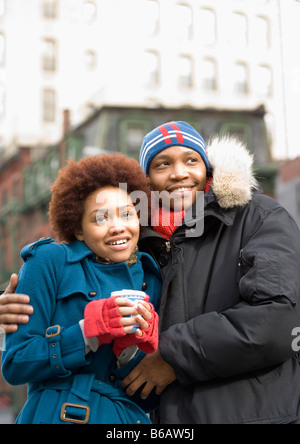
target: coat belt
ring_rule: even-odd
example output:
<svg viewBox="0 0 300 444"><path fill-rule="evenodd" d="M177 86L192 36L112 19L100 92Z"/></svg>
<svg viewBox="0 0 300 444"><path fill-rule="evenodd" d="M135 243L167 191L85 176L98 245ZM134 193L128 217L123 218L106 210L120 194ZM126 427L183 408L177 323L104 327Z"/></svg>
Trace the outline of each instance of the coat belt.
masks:
<svg viewBox="0 0 300 444"><path fill-rule="evenodd" d="M68 391L69 393L66 401L61 407L60 417L63 422L85 424L88 422L90 413L90 408L89 404L91 392L95 392L101 395L109 398L114 401L119 401L131 404L131 401L126 396L123 390L117 388L96 378L95 374L77 374L66 379L45 381L44 383L37 383L32 386L31 394L35 392L49 390Z"/></svg>
<svg viewBox="0 0 300 444"><path fill-rule="evenodd" d="M30 394L35 392L49 389L50 390L56 390L60 391L65 390L69 390L76 393L82 400L87 400L87 393L89 399L90 392L92 391L116 400L117 399L128 400L123 390L117 388L112 385L97 379L96 378L95 374L77 374L63 380L51 380L43 382L35 383L31 384Z"/></svg>

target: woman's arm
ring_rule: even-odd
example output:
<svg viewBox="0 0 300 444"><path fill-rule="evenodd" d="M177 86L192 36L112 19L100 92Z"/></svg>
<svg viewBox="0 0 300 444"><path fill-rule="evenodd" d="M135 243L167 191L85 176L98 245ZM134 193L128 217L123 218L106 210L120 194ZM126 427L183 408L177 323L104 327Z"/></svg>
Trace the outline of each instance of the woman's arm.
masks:
<svg viewBox="0 0 300 444"><path fill-rule="evenodd" d="M12 385L26 384L25 383L50 379L56 376L63 378L69 375L71 371L86 364L84 348L84 342L79 324L66 328L61 327L48 331L51 326L51 320L56 308L56 295L58 286L64 271L65 258L62 249L58 244L44 245L39 244L31 250L20 272L17 293L29 294L34 311L28 324L19 326L18 331L12 334L8 334L6 340L6 350L3 354L2 361L2 370L4 378Z"/></svg>

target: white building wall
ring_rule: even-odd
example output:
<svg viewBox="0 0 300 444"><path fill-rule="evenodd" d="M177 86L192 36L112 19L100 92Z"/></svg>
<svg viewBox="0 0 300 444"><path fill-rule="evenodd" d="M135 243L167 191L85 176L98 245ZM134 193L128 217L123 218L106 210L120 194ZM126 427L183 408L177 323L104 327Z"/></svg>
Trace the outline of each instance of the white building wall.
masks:
<svg viewBox="0 0 300 444"><path fill-rule="evenodd" d="M272 0L58 0L58 17L54 20L44 20L41 13L43 0L1 0L5 5L5 12L0 18L0 32L5 38L5 57L0 69L0 88L4 86L5 96L4 114L0 119L0 140L10 153L14 146L12 142L41 144L55 142L61 137L62 111L66 108L71 109L73 122L77 124L86 117L90 106L112 105L180 107L184 105L199 108L211 107L223 109L252 109L264 103L268 112L267 121L272 133L272 147L275 158L293 156L297 151L295 124L294 105L300 93L298 74L300 79L300 65L296 59L286 55L289 46L285 39L281 45L281 37L287 35L291 41L295 32L299 34L297 20L289 21L290 14L300 18L300 3L292 0ZM42 42L44 38L53 38L57 43L57 70L53 73L45 73L41 68L41 59L44 48ZM54 123L44 123L42 117L42 88L53 88L56 92L56 118ZM247 93L238 95L234 90L234 78L232 69L236 62L244 63L248 70ZM205 69L204 61L208 58L216 62L216 91L204 91L202 75ZM269 67L272 74L272 93L268 96L258 93L261 78L257 77L258 65ZM258 17L266 19L269 24L269 37L270 45L266 48L259 37L257 26ZM215 12L215 38L209 23L200 20L203 9ZM192 67L191 84L185 87L179 86L180 71L188 75L188 57ZM93 51L96 57L95 69L87 69L85 51ZM233 22L234 12L245 16L245 27ZM96 8L97 15L93 16L93 2ZM282 57L287 68L282 70ZM185 57L185 65L180 61L180 57ZM190 26L190 35L185 31Z"/></svg>

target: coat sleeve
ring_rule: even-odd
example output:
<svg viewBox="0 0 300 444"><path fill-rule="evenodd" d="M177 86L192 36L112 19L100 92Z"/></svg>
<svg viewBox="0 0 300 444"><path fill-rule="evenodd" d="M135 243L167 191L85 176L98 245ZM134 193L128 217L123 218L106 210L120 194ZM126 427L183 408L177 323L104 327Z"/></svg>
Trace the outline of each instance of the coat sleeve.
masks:
<svg viewBox="0 0 300 444"><path fill-rule="evenodd" d="M229 377L281 364L291 358L295 353L292 349L292 330L300 324L300 302L299 298L300 278L300 235L298 227L286 211L277 204L276 208L269 211L260 210L261 221L256 230L252 232L241 254L241 273L239 283L240 303L220 313L212 312L198 316L183 324L175 324L162 334L160 340L160 350L163 357L174 369L180 383L187 385L197 382ZM231 291L225 287L223 291Z"/></svg>
<svg viewBox="0 0 300 444"><path fill-rule="evenodd" d="M61 327L60 334L51 338L46 338L46 330L51 326L51 322L56 306L56 296L58 285L64 270L65 257L60 246L56 244L48 245L33 245L26 255L26 260L19 274L19 283L16 292L28 294L35 311L27 325L20 325L17 332L6 336L6 350L2 357L2 373L7 382L13 385L17 385L50 379L55 376L62 377L69 376L71 371L86 364L83 338L79 324L66 328ZM51 333L59 333L54 328Z"/></svg>

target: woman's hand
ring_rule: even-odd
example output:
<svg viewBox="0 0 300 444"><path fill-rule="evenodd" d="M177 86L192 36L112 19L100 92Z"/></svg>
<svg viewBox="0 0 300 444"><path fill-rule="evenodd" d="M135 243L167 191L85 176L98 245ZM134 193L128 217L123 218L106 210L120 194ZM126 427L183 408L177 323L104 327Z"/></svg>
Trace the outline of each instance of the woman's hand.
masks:
<svg viewBox="0 0 300 444"><path fill-rule="evenodd" d="M132 332L132 328L138 324L140 327L134 332L137 336L142 337L143 333L141 329L147 330L149 327L149 323L147 322L152 320L151 306L147 302L143 301L139 302L137 305L132 301L128 299L124 298L116 298L116 304L119 305L119 314L122 316L121 323L124 327L124 333L128 334Z"/></svg>
<svg viewBox="0 0 300 444"><path fill-rule="evenodd" d="M120 356L123 350L134 345L137 345L139 349L145 353L152 353L158 348L158 330L159 318L152 304L145 301L141 301L136 306L131 307L131 311L132 319L134 319L134 325L139 325L138 329L132 333L132 320L129 326L123 329L129 332L125 337L115 338L113 349L116 356ZM128 315L129 311L128 310L132 302L126 302L128 309L119 308L119 312ZM122 322L123 326L125 321L127 326L128 318L123 318Z"/></svg>
<svg viewBox="0 0 300 444"><path fill-rule="evenodd" d="M85 307L84 316L84 333L86 338L90 338L97 337L99 341L99 346L102 344L110 344L114 339L126 336L132 329L135 324L135 316L131 316L135 311L130 302L116 296L106 299L102 299L91 302ZM123 315L128 316L130 317L122 317Z"/></svg>

